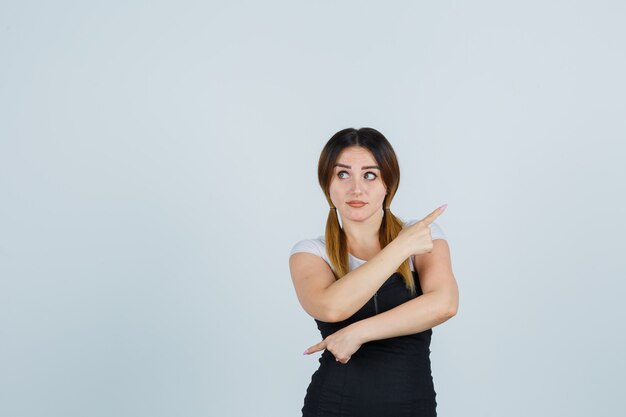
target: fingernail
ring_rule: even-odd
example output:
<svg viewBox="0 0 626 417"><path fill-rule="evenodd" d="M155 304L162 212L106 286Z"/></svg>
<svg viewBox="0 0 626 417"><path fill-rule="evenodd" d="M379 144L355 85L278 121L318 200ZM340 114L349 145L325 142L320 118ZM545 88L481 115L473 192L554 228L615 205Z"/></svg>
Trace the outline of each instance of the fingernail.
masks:
<svg viewBox="0 0 626 417"><path fill-rule="evenodd" d="M448 204L447 203L442 206L440 208L442 212L448 207Z"/></svg>
<svg viewBox="0 0 626 417"><path fill-rule="evenodd" d="M308 353L308 349L306 349L303 353L303 355L306 355Z"/></svg>

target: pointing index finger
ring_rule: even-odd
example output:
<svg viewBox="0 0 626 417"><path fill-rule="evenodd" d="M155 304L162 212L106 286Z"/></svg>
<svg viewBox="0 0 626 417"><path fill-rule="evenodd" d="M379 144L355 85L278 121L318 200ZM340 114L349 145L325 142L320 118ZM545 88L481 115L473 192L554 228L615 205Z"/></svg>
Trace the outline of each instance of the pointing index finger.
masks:
<svg viewBox="0 0 626 417"><path fill-rule="evenodd" d="M322 350L326 348L326 344L325 341L322 341L312 346L305 350L304 354L309 354Z"/></svg>
<svg viewBox="0 0 626 417"><path fill-rule="evenodd" d="M427 226L431 224L439 215L443 213L443 211L447 208L448 204L444 204L444 205L436 209L428 215L422 220Z"/></svg>

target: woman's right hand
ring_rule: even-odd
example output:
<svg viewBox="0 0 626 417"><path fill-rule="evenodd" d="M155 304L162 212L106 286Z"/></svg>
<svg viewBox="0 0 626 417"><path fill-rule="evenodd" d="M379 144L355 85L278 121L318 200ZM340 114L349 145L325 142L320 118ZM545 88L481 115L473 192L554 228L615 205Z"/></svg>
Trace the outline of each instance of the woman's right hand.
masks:
<svg viewBox="0 0 626 417"><path fill-rule="evenodd" d="M410 253L410 256L424 254L432 251L433 245L430 228L430 224L447 208L447 203L432 212L421 220L407 227L403 228L394 240L398 240Z"/></svg>

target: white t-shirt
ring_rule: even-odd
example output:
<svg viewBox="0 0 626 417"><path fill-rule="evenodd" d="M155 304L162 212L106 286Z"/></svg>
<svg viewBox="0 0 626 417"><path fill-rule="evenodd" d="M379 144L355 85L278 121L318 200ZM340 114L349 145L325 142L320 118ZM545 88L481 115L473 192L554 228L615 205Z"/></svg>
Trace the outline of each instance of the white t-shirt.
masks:
<svg viewBox="0 0 626 417"><path fill-rule="evenodd" d="M323 258L332 269L332 265L326 253L325 238L323 235L313 239L304 239L296 243L292 248L290 254L301 252L305 252L314 254ZM435 221L429 225L430 228L432 240L441 239L446 239L446 236L440 226ZM349 253L349 261L350 271L351 271L367 261L357 258ZM416 223L419 220L411 220L406 222L406 226ZM411 270L414 270L413 262L411 256L410 261Z"/></svg>

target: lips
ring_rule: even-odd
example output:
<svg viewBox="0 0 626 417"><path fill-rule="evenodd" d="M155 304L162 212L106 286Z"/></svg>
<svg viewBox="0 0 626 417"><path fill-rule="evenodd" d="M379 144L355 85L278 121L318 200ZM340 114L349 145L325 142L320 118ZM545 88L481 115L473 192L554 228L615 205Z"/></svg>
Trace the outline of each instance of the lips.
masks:
<svg viewBox="0 0 626 417"><path fill-rule="evenodd" d="M352 207L361 207L367 204L367 203L360 201L354 200L356 201L350 201L346 203Z"/></svg>

